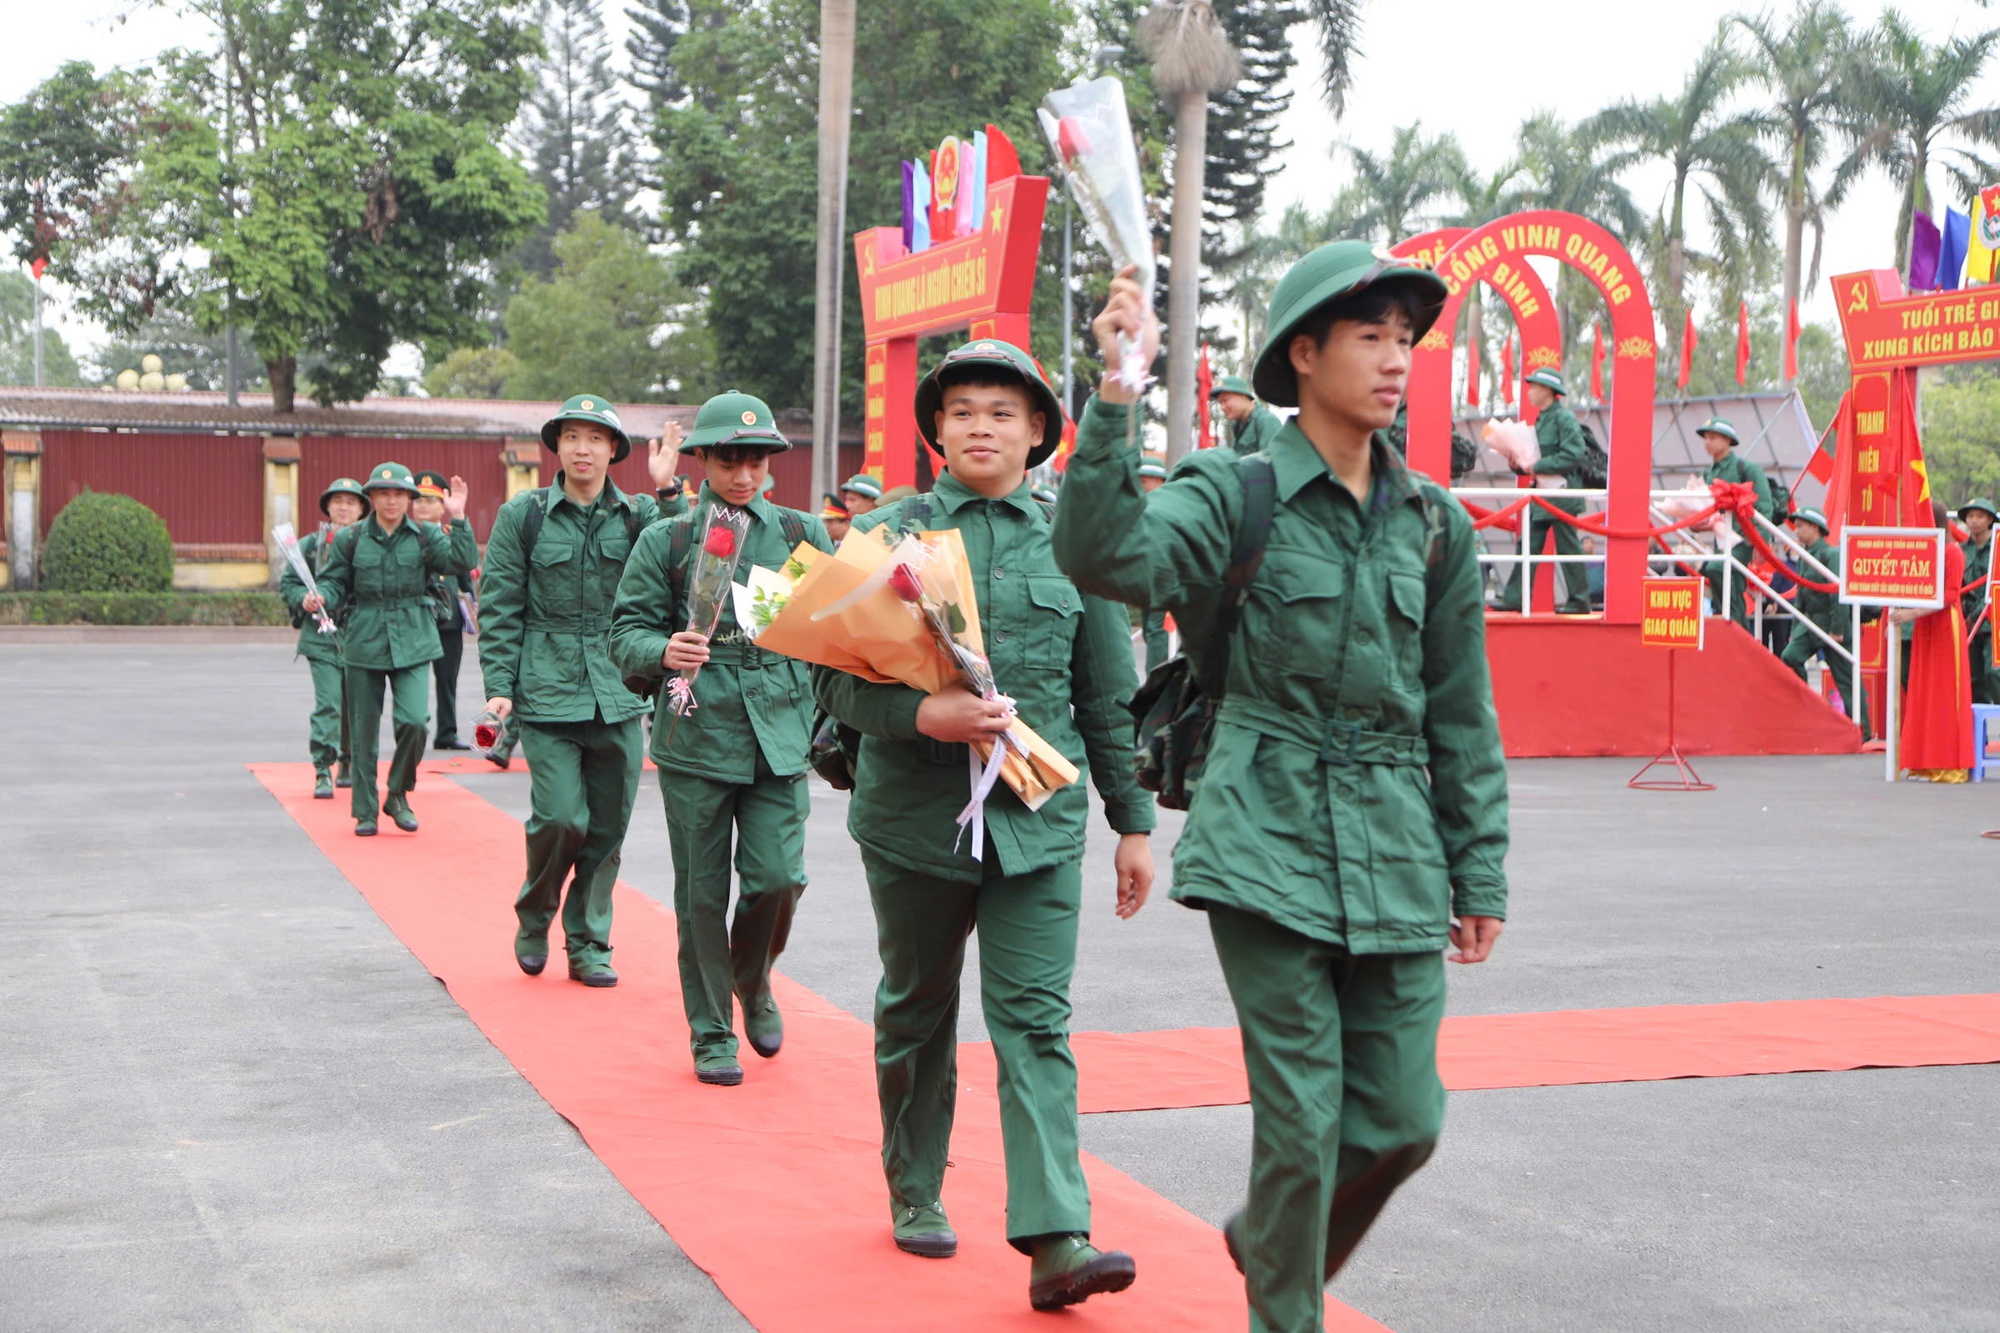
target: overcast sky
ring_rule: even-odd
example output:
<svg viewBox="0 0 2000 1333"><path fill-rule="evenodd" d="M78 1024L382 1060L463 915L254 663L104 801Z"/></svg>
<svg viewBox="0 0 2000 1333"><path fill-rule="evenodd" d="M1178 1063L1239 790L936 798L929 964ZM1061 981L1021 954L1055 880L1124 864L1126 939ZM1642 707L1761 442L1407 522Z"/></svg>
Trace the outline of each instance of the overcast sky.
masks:
<svg viewBox="0 0 2000 1333"><path fill-rule="evenodd" d="M1420 119L1429 132L1454 131L1477 167L1490 171L1509 155L1518 123L1541 108L1575 120L1627 95L1645 97L1673 92L1719 20L1748 6L1740 0L1681 0L1670 6L1617 5L1595 0L1555 0L1535 6L1496 5L1487 0L1437 0L1424 4L1371 1L1364 6L1363 49L1345 119L1337 123L1324 108L1316 87L1316 51L1301 29L1296 94L1282 131L1293 143L1268 198L1273 214L1295 200L1317 205L1330 198L1349 171L1336 146L1347 141L1375 150L1386 148L1393 127ZM10 56L0 63L0 101L13 101L68 59L87 59L101 66L144 62L165 46L208 41L206 31L145 0L67 0L60 4L15 5L7 20ZM1856 190L1830 226L1821 282L1808 293L1807 319L1831 317L1826 275L1891 264L1897 192L1878 175ZM1931 39L2000 25L2000 7L1957 0L1903 0L1900 9ZM99 332L55 302L51 320L79 350L95 343ZM1658 207L1666 181L1657 173L1635 173L1630 181L1642 209ZM1980 104L2000 104L2000 60L1993 62L1980 89ZM622 46L624 0L605 0L606 17ZM1871 19L1878 10L1856 4L1850 12ZM968 130L978 112L968 108Z"/></svg>

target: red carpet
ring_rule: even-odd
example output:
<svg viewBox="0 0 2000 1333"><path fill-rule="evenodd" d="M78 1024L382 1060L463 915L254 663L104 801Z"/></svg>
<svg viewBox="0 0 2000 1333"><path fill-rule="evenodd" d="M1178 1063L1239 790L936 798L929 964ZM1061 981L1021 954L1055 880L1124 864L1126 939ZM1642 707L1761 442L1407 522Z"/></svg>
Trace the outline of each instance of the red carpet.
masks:
<svg viewBox="0 0 2000 1333"><path fill-rule="evenodd" d="M1027 1264L1004 1243L1004 1182L992 1078L965 1070L945 1200L962 1241L959 1258L943 1263L901 1255L890 1242L868 1026L783 978L776 984L788 1027L785 1053L769 1064L747 1054L747 1082L735 1089L706 1088L693 1080L675 972L673 917L654 901L621 883L616 900L618 988L594 992L564 979L559 954L548 975L528 979L513 966L511 904L521 871L521 825L448 778L425 782L412 798L423 831L356 840L344 800L313 801L307 765L275 763L251 769L484 1032L755 1326L764 1331L1052 1329L1056 1324L1026 1306ZM1099 1241L1134 1252L1141 1277L1130 1293L1091 1301L1059 1318L1071 1329L1215 1330L1244 1325L1243 1292L1214 1228L1102 1163L1086 1157ZM1330 1300L1329 1328L1379 1331L1383 1326Z"/></svg>
<svg viewBox="0 0 2000 1333"><path fill-rule="evenodd" d="M2000 994L1733 1003L1454 1017L1446 1018L1439 1041L1442 1082L1453 1091L1878 1068L2000 1063ZM1080 1033L1073 1040L1080 1070L1079 1102L1086 1113L1243 1104L1248 1100L1237 1031L1224 1027L1130 1034ZM991 1082L992 1052L985 1046L961 1048L961 1068Z"/></svg>

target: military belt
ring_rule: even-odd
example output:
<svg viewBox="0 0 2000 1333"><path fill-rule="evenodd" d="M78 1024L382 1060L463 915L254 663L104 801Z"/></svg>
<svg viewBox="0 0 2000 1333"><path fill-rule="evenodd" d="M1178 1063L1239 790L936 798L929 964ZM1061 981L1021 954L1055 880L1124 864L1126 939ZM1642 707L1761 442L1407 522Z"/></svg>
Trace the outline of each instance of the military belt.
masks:
<svg viewBox="0 0 2000 1333"><path fill-rule="evenodd" d="M1217 721L1315 750L1320 763L1336 765L1367 764L1422 766L1429 763L1428 745L1421 736L1382 733L1364 729L1358 722L1300 716L1257 700L1226 697L1218 708Z"/></svg>
<svg viewBox="0 0 2000 1333"><path fill-rule="evenodd" d="M382 597L357 596L355 605L393 609L408 607L427 607L431 605L431 598L426 594L412 596Z"/></svg>
<svg viewBox="0 0 2000 1333"><path fill-rule="evenodd" d="M559 634L576 634L581 635L608 632L611 626L610 616L606 614L586 613L578 615L551 617L529 617L526 622L526 629Z"/></svg>

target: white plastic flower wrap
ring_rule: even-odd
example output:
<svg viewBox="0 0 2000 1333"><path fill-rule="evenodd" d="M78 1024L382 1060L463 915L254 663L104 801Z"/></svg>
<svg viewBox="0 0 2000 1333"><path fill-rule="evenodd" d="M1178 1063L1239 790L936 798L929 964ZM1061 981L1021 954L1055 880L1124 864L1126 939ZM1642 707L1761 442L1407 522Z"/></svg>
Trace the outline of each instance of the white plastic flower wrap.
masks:
<svg viewBox="0 0 2000 1333"><path fill-rule="evenodd" d="M1150 308L1156 273L1153 239L1147 222L1143 186L1122 83L1109 75L1048 93L1037 113L1050 145L1060 159L1070 190L1092 231L1109 256L1115 271L1133 265ZM1136 340L1122 339L1117 379L1127 390L1138 394L1151 381L1144 355Z"/></svg>
<svg viewBox="0 0 2000 1333"><path fill-rule="evenodd" d="M1482 431L1482 441L1516 472L1530 473L1541 457L1537 434L1533 427L1517 420L1491 419L1486 422Z"/></svg>
<svg viewBox="0 0 2000 1333"><path fill-rule="evenodd" d="M313 571L301 550L293 525L281 522L272 529L273 536L286 560L301 580L309 595L321 596ZM314 613L319 634L337 633L336 624L323 607Z"/></svg>

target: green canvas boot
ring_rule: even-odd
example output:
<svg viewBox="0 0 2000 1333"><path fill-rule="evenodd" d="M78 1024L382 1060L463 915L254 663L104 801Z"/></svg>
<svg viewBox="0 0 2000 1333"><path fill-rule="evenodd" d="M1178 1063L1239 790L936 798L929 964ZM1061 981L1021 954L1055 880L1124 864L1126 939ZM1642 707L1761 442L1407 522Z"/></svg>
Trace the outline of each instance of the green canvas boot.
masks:
<svg viewBox="0 0 2000 1333"><path fill-rule="evenodd" d="M744 1004L744 1028L750 1047L761 1057L767 1059L775 1057L781 1048L783 1040L783 1026L782 1017L773 998L767 994L761 1002Z"/></svg>
<svg viewBox="0 0 2000 1333"><path fill-rule="evenodd" d="M383 810L401 831L411 833L418 831L418 822L405 797L393 794L384 802Z"/></svg>
<svg viewBox="0 0 2000 1333"><path fill-rule="evenodd" d="M940 1201L920 1206L893 1206L892 1211L895 1243L900 1250L926 1258L946 1258L955 1256L958 1244L955 1231L950 1227Z"/></svg>
<svg viewBox="0 0 2000 1333"><path fill-rule="evenodd" d="M352 780L349 769L349 764L345 759L338 763L335 778L335 787L341 789L350 789L352 785Z"/></svg>
<svg viewBox="0 0 2000 1333"><path fill-rule="evenodd" d="M315 767L315 784L313 792L314 799L329 800L333 798L334 790L331 775L326 767Z"/></svg>
<svg viewBox="0 0 2000 1333"><path fill-rule="evenodd" d="M732 1053L699 1054L695 1060L697 1080L704 1084L719 1086L736 1086L741 1084L744 1076L742 1068Z"/></svg>
<svg viewBox="0 0 2000 1333"><path fill-rule="evenodd" d="M1136 1266L1130 1255L1118 1251L1100 1252L1081 1234L1042 1239L1035 1244L1031 1267L1030 1302L1035 1311L1049 1311L1079 1303L1093 1295L1113 1293L1129 1289L1136 1277Z"/></svg>

